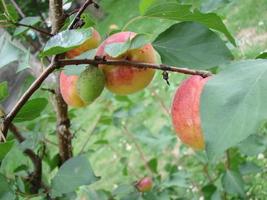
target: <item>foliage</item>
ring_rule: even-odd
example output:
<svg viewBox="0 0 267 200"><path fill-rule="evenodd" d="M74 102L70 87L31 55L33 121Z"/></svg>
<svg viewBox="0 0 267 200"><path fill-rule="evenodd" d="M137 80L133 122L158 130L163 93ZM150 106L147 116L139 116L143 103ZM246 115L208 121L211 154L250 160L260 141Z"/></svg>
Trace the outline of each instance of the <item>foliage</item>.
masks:
<svg viewBox="0 0 267 200"><path fill-rule="evenodd" d="M199 70L205 69L215 73L207 83L201 98L201 120L206 146L205 151L193 151L178 140L172 127L169 109L175 90L186 76L178 73L169 73L169 87L164 81L159 71L152 83L143 91L127 96L114 95L106 90L94 103L87 107L79 109L69 108L69 115L71 123L73 157L65 162L60 164L59 142L56 133L56 125L57 117L53 107L54 90L56 83L52 81L45 81L41 87L45 90L38 90L16 115L14 122L24 138L22 142L16 141L17 137L10 130L5 142L0 142L0 199L44 199L50 196L57 199L144 200L187 199L266 199L266 151L267 137L266 72L267 64L264 49L255 48L253 53L249 54L250 48L243 52L239 48L240 39L236 37L240 24L250 26L259 21L265 19L253 10L259 7L258 3L251 0L218 0L193 1L189 0L142 0L138 1L118 0L103 0L99 2L100 9L92 8L86 10L82 15L85 25L79 29L66 30L75 15L68 16L60 33L52 37L40 35L28 27L14 26L14 23L21 23L39 28L46 31L50 30L50 24L42 19L48 20L48 1L16 1L26 17L21 17L12 3L2 0L0 4L0 22L16 41L3 34L0 39L0 70L6 69L16 62L19 66L15 74L20 75L28 69L31 55L36 57L43 65L48 65L45 59L72 50L92 36L91 25L100 33L103 39L116 32L129 30L139 33L130 41L109 45L105 48L108 54L115 57L150 42L158 53L158 59L162 64ZM42 160L42 181L44 185L36 194L32 194L28 178L32 171L36 170L31 158L24 152L28 149L33 150ZM4 116L3 110L9 102L10 88L9 82L3 80L0 84L0 102L3 106L0 110L0 117ZM150 192L140 193L134 185L144 177L153 177L153 188ZM69 75L80 75L87 65L72 65L64 67L64 72ZM69 13L79 6L76 1L64 1L65 13ZM77 59L94 58L96 50L83 53ZM238 9L246 13L251 9L255 15L239 17L236 13ZM26 80L21 87L20 94L24 93L29 84ZM37 50L31 44L39 44ZM18 45L18 41L26 47ZM229 10L235 10L228 15ZM225 15L225 21L220 15Z"/></svg>

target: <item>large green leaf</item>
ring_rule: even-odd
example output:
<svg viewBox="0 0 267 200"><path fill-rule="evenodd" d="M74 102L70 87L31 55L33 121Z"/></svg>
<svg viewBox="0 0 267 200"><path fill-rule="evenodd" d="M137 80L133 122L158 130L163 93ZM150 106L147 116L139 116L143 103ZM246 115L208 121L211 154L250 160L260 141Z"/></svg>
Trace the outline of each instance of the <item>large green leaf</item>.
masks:
<svg viewBox="0 0 267 200"><path fill-rule="evenodd" d="M8 141L4 143L0 143L0 160L2 160L12 147L14 143L13 139L12 141Z"/></svg>
<svg viewBox="0 0 267 200"><path fill-rule="evenodd" d="M92 184L92 183L96 182L99 178L95 176L95 175L88 160L85 156L77 156L67 161L61 166L59 170L55 176L52 180L52 194L54 197L57 196L75 191L79 186Z"/></svg>
<svg viewBox="0 0 267 200"><path fill-rule="evenodd" d="M8 85L6 81L5 82L1 82L0 85L0 102L5 99L8 95Z"/></svg>
<svg viewBox="0 0 267 200"><path fill-rule="evenodd" d="M15 173L21 173L27 169L28 168L24 166L29 166L30 161L29 161L28 157L25 156L21 150L18 145L13 145L12 147L5 156L1 162L0 171L0 173L2 173L6 175L7 176L14 176Z"/></svg>
<svg viewBox="0 0 267 200"><path fill-rule="evenodd" d="M16 198L15 194L14 193L8 183L6 178L1 174L0 175L0 199L3 200L12 200Z"/></svg>
<svg viewBox="0 0 267 200"><path fill-rule="evenodd" d="M235 41L218 15L214 13L202 13L197 10L191 11L191 6L189 5L182 5L177 2L163 2L161 1L160 3L156 3L151 5L145 12L145 16L153 17L157 17L167 19L181 21L194 21L202 24L210 28L220 32L224 33L227 38L235 45Z"/></svg>
<svg viewBox="0 0 267 200"><path fill-rule="evenodd" d="M267 91L267 60L249 60L247 61L235 62L225 67L218 75L214 75L207 83L204 88L201 99L201 116L202 126L205 138L207 153L210 159L222 154L227 148L228 148L236 145L250 135L257 132L261 125L267 118L267 93L264 91Z"/></svg>
<svg viewBox="0 0 267 200"><path fill-rule="evenodd" d="M242 178L240 174L241 173L239 173L235 171L227 170L223 176L222 179L222 183L224 188L227 193L232 194L238 194L242 196L246 195L245 194L244 189L244 183Z"/></svg>
<svg viewBox="0 0 267 200"><path fill-rule="evenodd" d="M40 17L26 17L19 21L20 24L30 25L33 26L37 24L39 21L40 23ZM28 30L30 29L27 27L21 26L19 26L15 29L14 36L17 36L27 31Z"/></svg>
<svg viewBox="0 0 267 200"><path fill-rule="evenodd" d="M18 48L12 43L7 39L5 35L2 35L0 39L0 58L1 56L0 63L0 68L3 67L8 64L14 61L18 60L22 52L19 48Z"/></svg>
<svg viewBox="0 0 267 200"><path fill-rule="evenodd" d="M241 142L238 146L240 152L248 156L255 156L265 151L267 147L267 143L266 138L263 137L259 135L252 135L250 136Z"/></svg>
<svg viewBox="0 0 267 200"><path fill-rule="evenodd" d="M25 54L25 55L20 57L19 60L19 64L16 72L18 73L19 72L24 70L28 68L30 68L30 62L29 64L30 60L30 58L31 52L30 54L30 49L28 49L28 50Z"/></svg>
<svg viewBox="0 0 267 200"><path fill-rule="evenodd" d="M92 28L83 28L85 29L70 30L66 30L61 32L54 36L49 39L44 48L44 49L40 55L43 57L45 56L49 56L66 52L76 47L77 47L83 43L87 40L92 36Z"/></svg>
<svg viewBox="0 0 267 200"><path fill-rule="evenodd" d="M44 110L48 103L48 101L44 98L34 98L36 99L29 100L22 108L16 116L14 120L15 122L19 122L28 121L32 120L40 116L41 112Z"/></svg>
<svg viewBox="0 0 267 200"><path fill-rule="evenodd" d="M204 26L200 24L192 22L183 22L174 25L159 35L153 43L153 45L160 55L161 55L162 63L176 66L203 69L207 69L218 65L226 62L232 59L232 55L222 40L213 32Z"/></svg>

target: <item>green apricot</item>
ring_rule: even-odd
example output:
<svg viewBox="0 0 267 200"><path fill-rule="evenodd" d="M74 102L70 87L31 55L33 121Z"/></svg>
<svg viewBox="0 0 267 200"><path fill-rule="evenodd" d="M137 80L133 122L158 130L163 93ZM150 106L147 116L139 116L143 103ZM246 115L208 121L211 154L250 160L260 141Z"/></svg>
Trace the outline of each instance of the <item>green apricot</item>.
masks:
<svg viewBox="0 0 267 200"><path fill-rule="evenodd" d="M94 66L90 66L84 70L80 75L78 79L77 86L78 93L80 97L86 104L90 104L91 103L98 97L99 97L103 90L105 85L105 78L104 74L100 68Z"/></svg>

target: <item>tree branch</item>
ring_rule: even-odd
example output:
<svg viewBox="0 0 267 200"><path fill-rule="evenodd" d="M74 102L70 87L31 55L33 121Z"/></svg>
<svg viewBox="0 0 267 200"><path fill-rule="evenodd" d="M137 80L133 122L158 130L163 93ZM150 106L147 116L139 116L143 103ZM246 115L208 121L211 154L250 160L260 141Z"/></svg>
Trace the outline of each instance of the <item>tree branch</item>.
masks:
<svg viewBox="0 0 267 200"><path fill-rule="evenodd" d="M70 158L72 157L72 135L69 129L70 127L70 121L68 117L68 106L63 99L63 98L60 91L59 77L59 73L57 73L57 86L56 86L54 98L55 98L55 108L57 115L57 134L59 147L60 161L61 159L60 165L62 164ZM65 19L64 18L63 5L62 0L50 0L50 12L52 24L52 34L56 34L59 31L63 24ZM56 55L58 56L54 56L55 63L59 59L61 55Z"/></svg>
<svg viewBox="0 0 267 200"><path fill-rule="evenodd" d="M34 166L34 172L31 173L29 179L29 181L31 185L30 191L35 194L38 193L39 190L42 186L42 161L40 157L31 149L28 148L24 150L24 152L31 160ZM20 133L15 125L11 123L10 126L10 130L18 141L21 143L26 140L25 139Z"/></svg>
<svg viewBox="0 0 267 200"><path fill-rule="evenodd" d="M88 64L97 65L101 64L110 65L118 65L122 66L127 67L127 66L132 67L144 69L145 68L150 68L159 70L166 71L181 73L191 75L199 75L205 78L212 75L212 73L208 71L201 70L197 70L185 68L178 68L176 67L163 64L157 64L145 63L137 62L126 60L107 60L97 57L99 58L93 59L77 59L71 60L73 59L67 60L58 60L58 62L59 66L63 67L67 65L71 65Z"/></svg>
<svg viewBox="0 0 267 200"><path fill-rule="evenodd" d="M16 0L10 0L13 5L19 14L22 18L25 18L26 16L22 11L19 6L15 1Z"/></svg>
<svg viewBox="0 0 267 200"><path fill-rule="evenodd" d="M7 131L8 127L10 123L14 118L18 112L31 96L40 86L45 79L58 67L63 67L67 65L92 64L93 65L105 64L108 65L121 65L125 67L130 66L128 67L145 68L150 68L160 70L186 74L193 75L199 75L203 77L207 77L212 75L212 73L208 71L201 70L197 70L185 68L179 68L162 64L158 64L142 63L125 60L107 60L96 58L98 59L88 59L74 60L70 60L60 59L57 61L54 60L46 70L39 76L22 96L10 112L5 118L4 122L3 131L4 136ZM60 103L65 104L64 100Z"/></svg>
<svg viewBox="0 0 267 200"><path fill-rule="evenodd" d="M86 0L85 2L81 7L75 16L73 20L70 24L68 28L69 29L73 29L75 25L79 20L82 14L85 10L90 4L95 4L96 6L96 3L92 0Z"/></svg>
<svg viewBox="0 0 267 200"><path fill-rule="evenodd" d="M54 35L50 33L49 33L44 30L38 28L30 25L19 23L13 23L13 25L17 26L21 26L29 28L36 31L40 33L48 36L51 37Z"/></svg>

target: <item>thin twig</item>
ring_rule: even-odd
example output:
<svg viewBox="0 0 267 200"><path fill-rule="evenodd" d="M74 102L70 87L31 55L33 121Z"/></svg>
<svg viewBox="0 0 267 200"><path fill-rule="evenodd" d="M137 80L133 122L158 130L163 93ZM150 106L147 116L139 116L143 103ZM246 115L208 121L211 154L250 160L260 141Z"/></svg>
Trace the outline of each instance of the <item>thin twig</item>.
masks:
<svg viewBox="0 0 267 200"><path fill-rule="evenodd" d="M115 153L115 155L121 159L124 157L120 154L120 152L115 149L111 144L107 144L110 149ZM128 163L128 167L131 173L137 177L135 178L139 178L137 179L141 178L139 174L139 173L136 172L134 168L132 168Z"/></svg>
<svg viewBox="0 0 267 200"><path fill-rule="evenodd" d="M40 157L31 149L28 148L24 150L24 152L31 160L34 166L34 172L31 174L30 175L29 180L31 184L31 192L34 193L38 193L38 192L42 185L42 162ZM21 143L25 141L25 138L21 135L19 131L15 125L11 123L10 127L9 127L11 132L12 132L16 139Z"/></svg>
<svg viewBox="0 0 267 200"><path fill-rule="evenodd" d="M146 158L144 153L139 145L136 141L134 137L130 132L126 126L123 126L124 133L128 136L129 140L130 138L131 140L135 146L140 155L142 160L143 160L144 165L148 172L150 173L151 177L153 177L153 173L151 169L148 164L148 162Z"/></svg>
<svg viewBox="0 0 267 200"><path fill-rule="evenodd" d="M231 167L231 163L230 152L229 150L226 150L226 156L225 167L228 171Z"/></svg>
<svg viewBox="0 0 267 200"><path fill-rule="evenodd" d="M54 89L46 88L42 88L44 87L40 88L41 90L50 92L50 94L51 92L54 96L55 94L56 93Z"/></svg>
<svg viewBox="0 0 267 200"><path fill-rule="evenodd" d="M108 65L119 65L125 67L129 66L132 67L144 69L144 68L148 68L160 70L186 74L191 75L199 75L205 78L212 75L212 73L208 71L201 70L197 70L185 68L180 68L163 64L155 64L147 63L137 62L126 60L108 60L97 58L95 59L72 59L68 60L62 59L64 60L58 60L58 65L62 67L68 65L73 65L86 64L97 65L101 64Z"/></svg>
<svg viewBox="0 0 267 200"><path fill-rule="evenodd" d="M162 109L168 117L169 115L170 117L170 112L166 105L165 104L162 98L158 95L156 91L154 90L155 91L150 91L152 92L152 96L156 96L155 97L160 103Z"/></svg>
<svg viewBox="0 0 267 200"><path fill-rule="evenodd" d="M203 167L203 171L206 176L208 179L211 184L213 181L214 181L210 175L208 169L208 164L205 164Z"/></svg>
<svg viewBox="0 0 267 200"><path fill-rule="evenodd" d="M49 28L44 17L42 13L38 2L36 1L38 0L33 0L33 2L35 5L37 9L38 14L40 17L47 31L49 30Z"/></svg>
<svg viewBox="0 0 267 200"><path fill-rule="evenodd" d="M29 28L43 34L48 36L51 37L53 36L53 34L46 32L46 31L33 26L25 24L15 22L15 23L12 24L16 26L21 26Z"/></svg>
<svg viewBox="0 0 267 200"><path fill-rule="evenodd" d="M82 14L85 10L90 4L94 4L96 3L92 0L86 0L85 2L81 7L77 13L73 20L70 24L68 28L69 29L73 29L76 23L77 22L78 22Z"/></svg>
<svg viewBox="0 0 267 200"><path fill-rule="evenodd" d="M16 0L10 0L13 5L19 14L22 18L25 18L26 16L22 11L19 6L15 1Z"/></svg>
<svg viewBox="0 0 267 200"><path fill-rule="evenodd" d="M85 151L84 150L86 147L91 137L92 136L95 129L101 117L101 114L99 114L96 118L95 122L94 123L90 129L86 134L88 136L85 140L84 144L83 144L81 149L79 153L80 154L81 154Z"/></svg>

